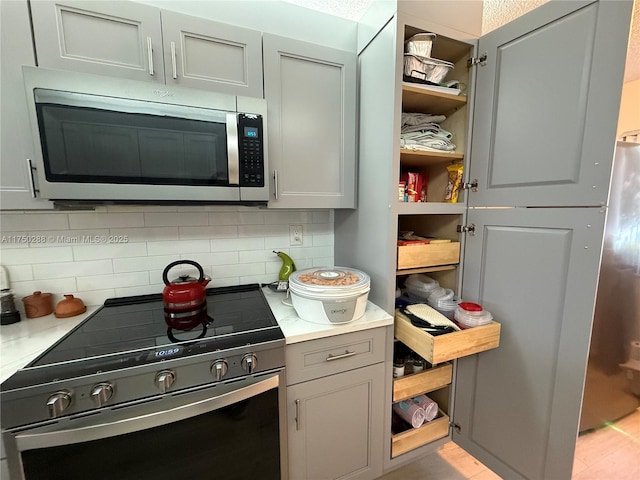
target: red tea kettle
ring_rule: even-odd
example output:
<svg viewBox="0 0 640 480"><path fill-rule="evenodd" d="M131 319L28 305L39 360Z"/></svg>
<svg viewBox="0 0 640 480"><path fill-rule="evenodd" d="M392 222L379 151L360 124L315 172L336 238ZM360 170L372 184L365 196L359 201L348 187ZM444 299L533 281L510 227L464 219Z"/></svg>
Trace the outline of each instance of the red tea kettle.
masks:
<svg viewBox="0 0 640 480"><path fill-rule="evenodd" d="M210 276L205 275L202 267L194 261L188 260L180 260L171 263L164 268L163 275L163 280L166 285L163 290L163 299L165 311L176 312L195 309L206 303L206 286L211 280ZM186 264L191 265L197 268L199 273L199 278L196 279L187 275L182 275L170 282L168 279L168 273L171 268L181 264Z"/></svg>

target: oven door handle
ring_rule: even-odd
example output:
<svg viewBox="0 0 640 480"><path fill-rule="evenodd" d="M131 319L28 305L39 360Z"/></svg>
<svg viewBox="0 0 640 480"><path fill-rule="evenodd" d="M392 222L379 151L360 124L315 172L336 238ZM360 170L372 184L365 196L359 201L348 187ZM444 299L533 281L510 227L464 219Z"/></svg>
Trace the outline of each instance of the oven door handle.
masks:
<svg viewBox="0 0 640 480"><path fill-rule="evenodd" d="M76 428L28 433L28 431L19 433L14 437L19 451L80 443L112 437L143 430L182 420L213 411L221 408L253 397L279 386L281 377L277 374L258 382L211 398L208 398L191 403L134 417L101 424L91 425Z"/></svg>

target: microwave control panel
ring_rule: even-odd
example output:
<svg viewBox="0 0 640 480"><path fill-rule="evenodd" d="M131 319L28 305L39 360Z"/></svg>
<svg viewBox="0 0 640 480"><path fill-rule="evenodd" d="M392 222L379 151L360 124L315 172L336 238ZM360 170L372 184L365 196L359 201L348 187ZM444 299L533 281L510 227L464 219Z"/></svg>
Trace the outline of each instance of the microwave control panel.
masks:
<svg viewBox="0 0 640 480"><path fill-rule="evenodd" d="M265 174L264 167L264 144L263 139L262 116L250 114L238 114L239 159L239 172L240 176L239 181L240 186L257 187L263 187Z"/></svg>

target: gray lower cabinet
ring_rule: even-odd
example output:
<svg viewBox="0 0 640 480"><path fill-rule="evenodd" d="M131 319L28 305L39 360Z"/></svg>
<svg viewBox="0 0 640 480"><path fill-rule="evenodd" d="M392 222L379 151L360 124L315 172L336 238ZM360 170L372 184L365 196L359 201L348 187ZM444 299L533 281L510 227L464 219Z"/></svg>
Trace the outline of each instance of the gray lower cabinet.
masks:
<svg viewBox="0 0 640 480"><path fill-rule="evenodd" d="M221 92L236 95L262 97L261 32L159 9L155 7L134 2L78 1L47 1L32 2L33 26L38 65L43 67L97 74Z"/></svg>
<svg viewBox="0 0 640 480"><path fill-rule="evenodd" d="M0 209L49 209L53 207L53 203L34 198L29 159L33 158L33 146L25 99L25 94L20 65L35 65L29 22L28 4L26 0L19 1L4 1L0 3L1 15L1 78L0 102L2 106L1 110L0 169L2 173L0 179Z"/></svg>
<svg viewBox="0 0 640 480"><path fill-rule="evenodd" d="M272 196L269 208L355 208L356 176L355 140L356 136L356 54L269 34L263 34L263 49L265 96L268 103L269 129L269 160L271 168Z"/></svg>
<svg viewBox="0 0 640 480"><path fill-rule="evenodd" d="M288 430L288 454L289 478L310 480L349 479L373 479L382 475L383 463L382 459L384 403L385 393L385 345L391 333L391 326L372 329L288 345L286 354Z"/></svg>

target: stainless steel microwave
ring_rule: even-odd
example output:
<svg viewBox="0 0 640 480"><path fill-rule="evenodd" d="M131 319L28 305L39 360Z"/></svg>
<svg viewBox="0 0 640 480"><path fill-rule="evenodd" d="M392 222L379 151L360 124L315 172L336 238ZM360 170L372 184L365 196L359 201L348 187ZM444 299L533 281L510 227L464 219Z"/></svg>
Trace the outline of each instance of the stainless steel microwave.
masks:
<svg viewBox="0 0 640 480"><path fill-rule="evenodd" d="M35 195L62 204L92 204L111 203L150 204L216 203L265 204L269 198L268 166L266 138L266 101L259 98L241 97L157 84L24 66L23 73L36 154L30 167Z"/></svg>

